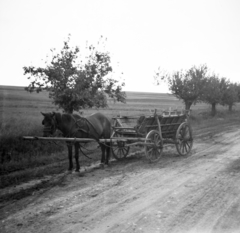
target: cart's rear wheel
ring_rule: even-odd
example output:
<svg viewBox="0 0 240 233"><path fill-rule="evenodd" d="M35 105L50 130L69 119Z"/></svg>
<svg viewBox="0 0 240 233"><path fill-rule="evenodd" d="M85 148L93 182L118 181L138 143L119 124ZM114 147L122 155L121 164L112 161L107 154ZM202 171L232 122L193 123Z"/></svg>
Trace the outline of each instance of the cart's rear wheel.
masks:
<svg viewBox="0 0 240 233"><path fill-rule="evenodd" d="M185 156L189 154L192 148L193 143L192 130L190 126L187 122L183 122L178 128L177 132L176 133L176 148L179 154L183 156Z"/></svg>
<svg viewBox="0 0 240 233"><path fill-rule="evenodd" d="M163 149L163 141L159 132L155 130L151 130L147 135L145 141L146 144L149 143L153 144L154 145L145 145L145 154L148 159L152 162L157 162L161 157Z"/></svg>
<svg viewBox="0 0 240 233"><path fill-rule="evenodd" d="M126 142L122 141L115 141L117 142L112 142L112 153L113 157L117 160L122 160L126 158L129 152L130 147L129 146L125 146ZM115 132L114 132L112 136L113 137L120 137L120 135Z"/></svg>

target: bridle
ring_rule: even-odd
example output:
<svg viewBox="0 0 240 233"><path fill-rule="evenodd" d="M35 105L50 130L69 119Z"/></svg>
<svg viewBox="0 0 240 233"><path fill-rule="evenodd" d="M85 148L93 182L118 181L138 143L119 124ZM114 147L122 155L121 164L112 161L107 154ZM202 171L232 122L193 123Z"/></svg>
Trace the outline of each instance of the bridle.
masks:
<svg viewBox="0 0 240 233"><path fill-rule="evenodd" d="M49 126L45 126L45 125L44 123L44 127L43 131L44 133L48 133L52 134L56 131L57 127L57 124L55 116L53 116L55 115L51 116L51 125Z"/></svg>

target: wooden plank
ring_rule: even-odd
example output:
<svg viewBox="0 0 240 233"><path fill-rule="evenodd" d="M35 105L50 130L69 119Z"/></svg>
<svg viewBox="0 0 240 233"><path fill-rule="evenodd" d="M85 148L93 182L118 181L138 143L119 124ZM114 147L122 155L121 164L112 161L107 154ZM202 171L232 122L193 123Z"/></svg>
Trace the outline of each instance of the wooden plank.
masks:
<svg viewBox="0 0 240 233"><path fill-rule="evenodd" d="M116 119L116 122L122 127L123 127L122 122L118 119Z"/></svg>
<svg viewBox="0 0 240 233"><path fill-rule="evenodd" d="M134 146L138 145L149 146L155 146L155 144L153 143L139 142L135 142L133 143L125 144L125 147Z"/></svg>
<svg viewBox="0 0 240 233"><path fill-rule="evenodd" d="M114 127L114 126L111 128L116 129L124 129L131 130L135 130L135 128L133 127Z"/></svg>
<svg viewBox="0 0 240 233"><path fill-rule="evenodd" d="M39 137L27 136L23 136L23 139L26 140L35 140L52 141L58 141L75 142L92 142L97 141L95 139L87 138L66 138L48 137ZM130 138L118 137L114 137L110 139L99 139L99 141L103 143L106 142L111 142L126 141L124 142L131 141L145 141L145 138L138 138L134 137Z"/></svg>
<svg viewBox="0 0 240 233"><path fill-rule="evenodd" d="M145 138L141 138L137 137L139 138L133 137L127 137L129 138L123 137L114 137L110 139L109 140L110 140L114 141L112 140L117 141L145 141ZM108 140L109 139L106 139L104 140Z"/></svg>
<svg viewBox="0 0 240 233"><path fill-rule="evenodd" d="M135 116L137 117L131 116L133 117L112 117L112 119L137 119L141 116Z"/></svg>
<svg viewBox="0 0 240 233"><path fill-rule="evenodd" d="M26 140L36 140L51 141L59 141L74 142L91 142L96 141L95 139L87 138L68 138L52 137L41 137L33 136L35 137L29 136L23 136L23 139Z"/></svg>
<svg viewBox="0 0 240 233"><path fill-rule="evenodd" d="M168 124L161 124L161 127L166 126L180 125L182 123L172 123ZM144 127L149 128L154 127L158 127L158 125L147 125Z"/></svg>
<svg viewBox="0 0 240 233"><path fill-rule="evenodd" d="M126 144L126 146L137 145L155 145L152 143L146 143L145 140L147 139L143 138L129 137L130 138L118 137L114 137L110 139L100 139L98 140L102 143L113 142L119 142L119 141L128 143L130 144ZM66 138L48 137L38 137L28 136L24 136L23 139L26 140L34 140L53 141L57 141L76 142L92 142L97 141L95 139L87 138ZM168 143L175 144L175 141L170 139L164 139L163 137L163 141L164 143ZM129 143L129 142L133 142L134 143Z"/></svg>

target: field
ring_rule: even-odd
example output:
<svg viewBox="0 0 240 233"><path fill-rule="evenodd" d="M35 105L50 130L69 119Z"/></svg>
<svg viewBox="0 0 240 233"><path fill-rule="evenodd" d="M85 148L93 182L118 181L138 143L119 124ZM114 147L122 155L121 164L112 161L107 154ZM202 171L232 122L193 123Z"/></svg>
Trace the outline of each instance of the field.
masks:
<svg viewBox="0 0 240 233"><path fill-rule="evenodd" d="M52 104L46 92L38 93L29 93L25 91L23 87L0 86L1 122L5 122L9 121L9 118L14 119L12 118L24 119L27 123L29 119L30 122L41 119L41 112L57 111L56 107ZM182 102L178 100L173 96L169 94L154 93L132 92L126 92L127 96L127 103L125 104L120 103L109 100L109 108L105 109L95 109L85 110L85 114L87 115L93 112L99 111L103 112L110 117L120 114L125 115L143 114L148 112L153 109L163 110L169 109L170 106L173 109L180 109L184 108ZM193 109L205 109L207 105L203 104L199 104L195 106L194 105Z"/></svg>

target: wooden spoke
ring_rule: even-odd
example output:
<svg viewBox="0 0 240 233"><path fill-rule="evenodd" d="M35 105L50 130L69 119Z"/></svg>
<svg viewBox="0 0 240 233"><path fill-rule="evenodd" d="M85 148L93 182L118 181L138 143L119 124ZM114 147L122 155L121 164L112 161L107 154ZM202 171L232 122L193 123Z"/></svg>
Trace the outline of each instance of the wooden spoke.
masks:
<svg viewBox="0 0 240 233"><path fill-rule="evenodd" d="M146 157L151 161L149 162L157 162L161 157L163 149L163 141L161 137L161 136L158 131L154 130L151 130L147 135L145 141L146 145L145 146L145 153ZM152 143L154 145L148 145L148 143Z"/></svg>
<svg viewBox="0 0 240 233"><path fill-rule="evenodd" d="M187 122L183 122L178 128L176 135L176 148L179 154L183 156L188 155L190 152L192 148L193 142L192 134L192 130L190 126Z"/></svg>
<svg viewBox="0 0 240 233"><path fill-rule="evenodd" d="M130 147L126 147L125 144L126 143L122 141L118 141L116 142L112 142L112 154L115 159L119 160L123 160L128 155ZM111 136L114 137L119 137L120 135L116 133L115 133Z"/></svg>

